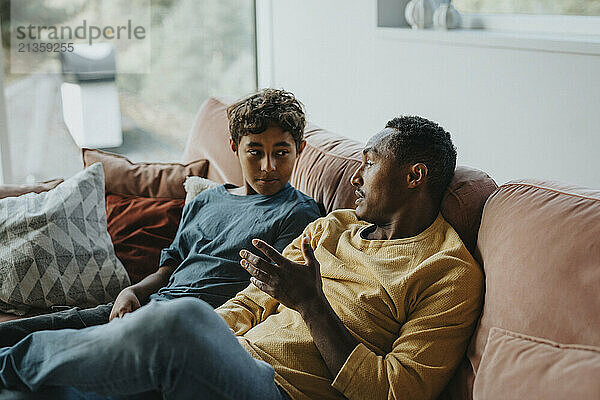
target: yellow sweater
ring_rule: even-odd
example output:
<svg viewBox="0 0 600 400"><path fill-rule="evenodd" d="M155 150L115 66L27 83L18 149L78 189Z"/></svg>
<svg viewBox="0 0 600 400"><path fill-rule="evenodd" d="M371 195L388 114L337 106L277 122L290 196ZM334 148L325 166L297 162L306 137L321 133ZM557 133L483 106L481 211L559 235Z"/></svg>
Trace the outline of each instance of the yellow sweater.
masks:
<svg viewBox="0 0 600 400"><path fill-rule="evenodd" d="M331 374L314 344L309 331L299 313L280 304L273 298L251 285L216 310L234 331L240 342L251 355L274 366L276 382L294 399L343 399L428 399L436 397L450 378L463 355L479 314L482 300L483 284L482 272L452 227L439 215L433 224L417 236L393 240L364 240L359 232L369 225L357 219L353 210L338 210L308 225L304 232L310 239L321 268L323 291L335 312L359 343L335 377ZM297 238L283 251L285 256L297 262L304 262L300 246L301 238Z"/></svg>

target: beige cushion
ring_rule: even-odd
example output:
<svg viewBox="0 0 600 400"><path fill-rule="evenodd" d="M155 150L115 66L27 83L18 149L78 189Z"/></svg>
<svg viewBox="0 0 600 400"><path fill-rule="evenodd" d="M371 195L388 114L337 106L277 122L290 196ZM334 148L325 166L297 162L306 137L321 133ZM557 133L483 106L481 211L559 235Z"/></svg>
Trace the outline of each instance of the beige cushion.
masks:
<svg viewBox="0 0 600 400"><path fill-rule="evenodd" d="M106 192L119 194L158 198L184 199L186 195L183 184L187 176L206 176L208 165L208 160L195 160L186 164L174 163L133 163L123 156L98 150L83 148L82 152L84 167L90 166L94 163L99 162L103 164L105 175Z"/></svg>
<svg viewBox="0 0 600 400"><path fill-rule="evenodd" d="M216 164L209 165L207 175L202 176L219 183L231 183L239 186L243 184L243 179L238 159L231 149L229 143L230 134L226 109L236 99L230 98L215 98L211 97L203 103L197 115L184 151L183 162L188 162L199 159L218 160Z"/></svg>
<svg viewBox="0 0 600 400"><path fill-rule="evenodd" d="M455 229L471 253L474 252L475 247L482 214L485 202L492 192L497 189L497 185L493 179L486 173L477 169L464 166L457 166L454 177L444 195L442 203L442 213L445 218ZM481 259L477 260L481 263Z"/></svg>
<svg viewBox="0 0 600 400"><path fill-rule="evenodd" d="M59 184L63 182L63 179L57 179L39 183L18 185L14 184L8 184L0 185L0 198L11 197L16 197L30 192L39 193L47 191L52 189Z"/></svg>
<svg viewBox="0 0 600 400"><path fill-rule="evenodd" d="M318 203L322 204L327 213L337 209L346 208L355 208L355 187L350 183L350 179L361 163L363 144L323 129L308 122L305 132L305 139L307 143L296 164L290 180L293 186L314 198Z"/></svg>
<svg viewBox="0 0 600 400"><path fill-rule="evenodd" d="M490 329L497 327L562 343L576 343L600 347L599 329L600 325L600 297L597 292L600 284L600 191L556 183L530 180L520 180L502 185L488 200L484 209L477 245L486 277L486 291L482 316L469 350L469 357L476 372L484 351Z"/></svg>
<svg viewBox="0 0 600 400"><path fill-rule="evenodd" d="M481 363L474 384L473 400L509 400L534 399L555 400L600 399L600 348L588 346L566 345L543 339L520 334L497 328L491 328Z"/></svg>

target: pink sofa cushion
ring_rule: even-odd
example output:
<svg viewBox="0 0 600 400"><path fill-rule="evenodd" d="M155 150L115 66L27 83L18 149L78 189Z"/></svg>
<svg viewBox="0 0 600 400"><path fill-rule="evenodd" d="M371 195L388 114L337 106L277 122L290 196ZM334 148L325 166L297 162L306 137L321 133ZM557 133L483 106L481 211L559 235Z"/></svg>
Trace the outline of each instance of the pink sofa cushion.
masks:
<svg viewBox="0 0 600 400"><path fill-rule="evenodd" d="M314 198L318 203L322 204L326 213L342 208L355 208L354 188L350 183L350 178L361 163L363 144L323 129L309 122L305 130L306 147L297 162L291 177L291 185ZM184 162L202 158L209 160L208 178L222 183L226 181L240 186L243 180L238 160L228 145L229 132L226 109L233 99L209 98L203 105L198 113L184 152ZM482 209L487 198L497 187L496 183L484 172L472 168L459 166L456 170L455 176L443 200L442 211L444 216L460 235L470 251L474 250Z"/></svg>
<svg viewBox="0 0 600 400"><path fill-rule="evenodd" d="M337 209L346 208L355 208L355 189L350 183L350 178L361 164L363 144L338 135L308 122L305 132L305 139L307 143L296 164L290 180L292 185L315 199L318 203L323 204L324 208L327 213Z"/></svg>
<svg viewBox="0 0 600 400"><path fill-rule="evenodd" d="M485 348L489 332L493 326L558 342L600 346L600 336L597 331L600 324L600 297L597 292L600 285L600 269L597 264L600 259L600 191L556 183L530 180L513 181L501 186L488 200L485 206L478 239L477 249L482 259L486 278L486 291L482 316L469 350L469 357L476 373Z"/></svg>
<svg viewBox="0 0 600 400"><path fill-rule="evenodd" d="M574 399L600 399L600 348L588 346L566 345L497 328L491 328L479 370L475 379L473 396L473 400L538 399L551 400Z"/></svg>
<svg viewBox="0 0 600 400"><path fill-rule="evenodd" d="M204 102L198 112L193 126L187 141L183 156L183 162L189 162L200 159L205 159L209 160L208 172L205 178L221 183L231 183L239 186L243 184L243 179L237 156L232 151L229 144L229 128L226 112L228 105L233 103L234 98L217 98L211 97ZM211 160L219 160L214 165Z"/></svg>
<svg viewBox="0 0 600 400"><path fill-rule="evenodd" d="M98 162L102 163L105 177L105 189L107 193L115 193L125 195L141 196L153 198L185 199L186 193L184 187L184 182L187 176L206 176L209 161L202 159L196 159L185 164L177 163L142 162L134 164L124 156L95 149L89 149L83 148L82 153L84 168Z"/></svg>
<svg viewBox="0 0 600 400"><path fill-rule="evenodd" d="M29 184L8 184L0 185L0 199L8 197L16 197L30 192L39 193L51 190L64 181L63 179L55 179L44 182Z"/></svg>

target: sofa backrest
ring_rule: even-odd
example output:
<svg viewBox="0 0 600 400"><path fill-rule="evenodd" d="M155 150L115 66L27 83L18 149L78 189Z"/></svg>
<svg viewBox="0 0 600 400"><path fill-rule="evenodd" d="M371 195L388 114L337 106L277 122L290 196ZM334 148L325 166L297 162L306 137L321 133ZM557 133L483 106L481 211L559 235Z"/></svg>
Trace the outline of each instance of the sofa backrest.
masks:
<svg viewBox="0 0 600 400"><path fill-rule="evenodd" d="M314 198L327 213L340 208L355 208L354 188L350 183L350 178L360 164L363 144L308 123L305 131L306 147L297 162L291 177L291 185ZM239 185L244 183L237 158L228 145L229 132L226 108L234 99L209 98L202 106L198 113L184 152L183 163L204 158L209 160L208 178L221 183L227 182ZM459 234L470 251L474 250L483 206L487 198L497 187L496 183L484 172L472 168L459 166L456 170L455 176L446 193L442 205L442 214Z"/></svg>
<svg viewBox="0 0 600 400"><path fill-rule="evenodd" d="M600 295L600 190L593 190L564 184L531 180L519 180L504 184L489 198L485 206L478 239L476 252L482 260L486 278L486 290L483 312L469 349L468 355L475 373L479 367L490 329L495 327L564 344L580 344L600 347Z"/></svg>

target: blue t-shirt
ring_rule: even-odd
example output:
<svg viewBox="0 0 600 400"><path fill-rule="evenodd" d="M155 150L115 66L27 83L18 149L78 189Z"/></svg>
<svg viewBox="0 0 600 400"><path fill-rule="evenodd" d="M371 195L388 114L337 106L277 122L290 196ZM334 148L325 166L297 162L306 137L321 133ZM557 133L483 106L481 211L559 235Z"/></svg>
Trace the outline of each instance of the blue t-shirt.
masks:
<svg viewBox="0 0 600 400"><path fill-rule="evenodd" d="M201 299L216 307L220 305L248 286L250 275L240 266L239 250L246 249L262 255L251 243L252 238L259 238L270 244L280 252L294 239L302 233L306 225L320 216L317 204L313 199L295 189L289 183L274 195L257 194L242 196L228 193L225 184L202 192L184 207L180 224L173 242L170 247L162 250L160 265L178 265L166 286L150 296L150 299L163 300L186 296L193 296Z"/></svg>

